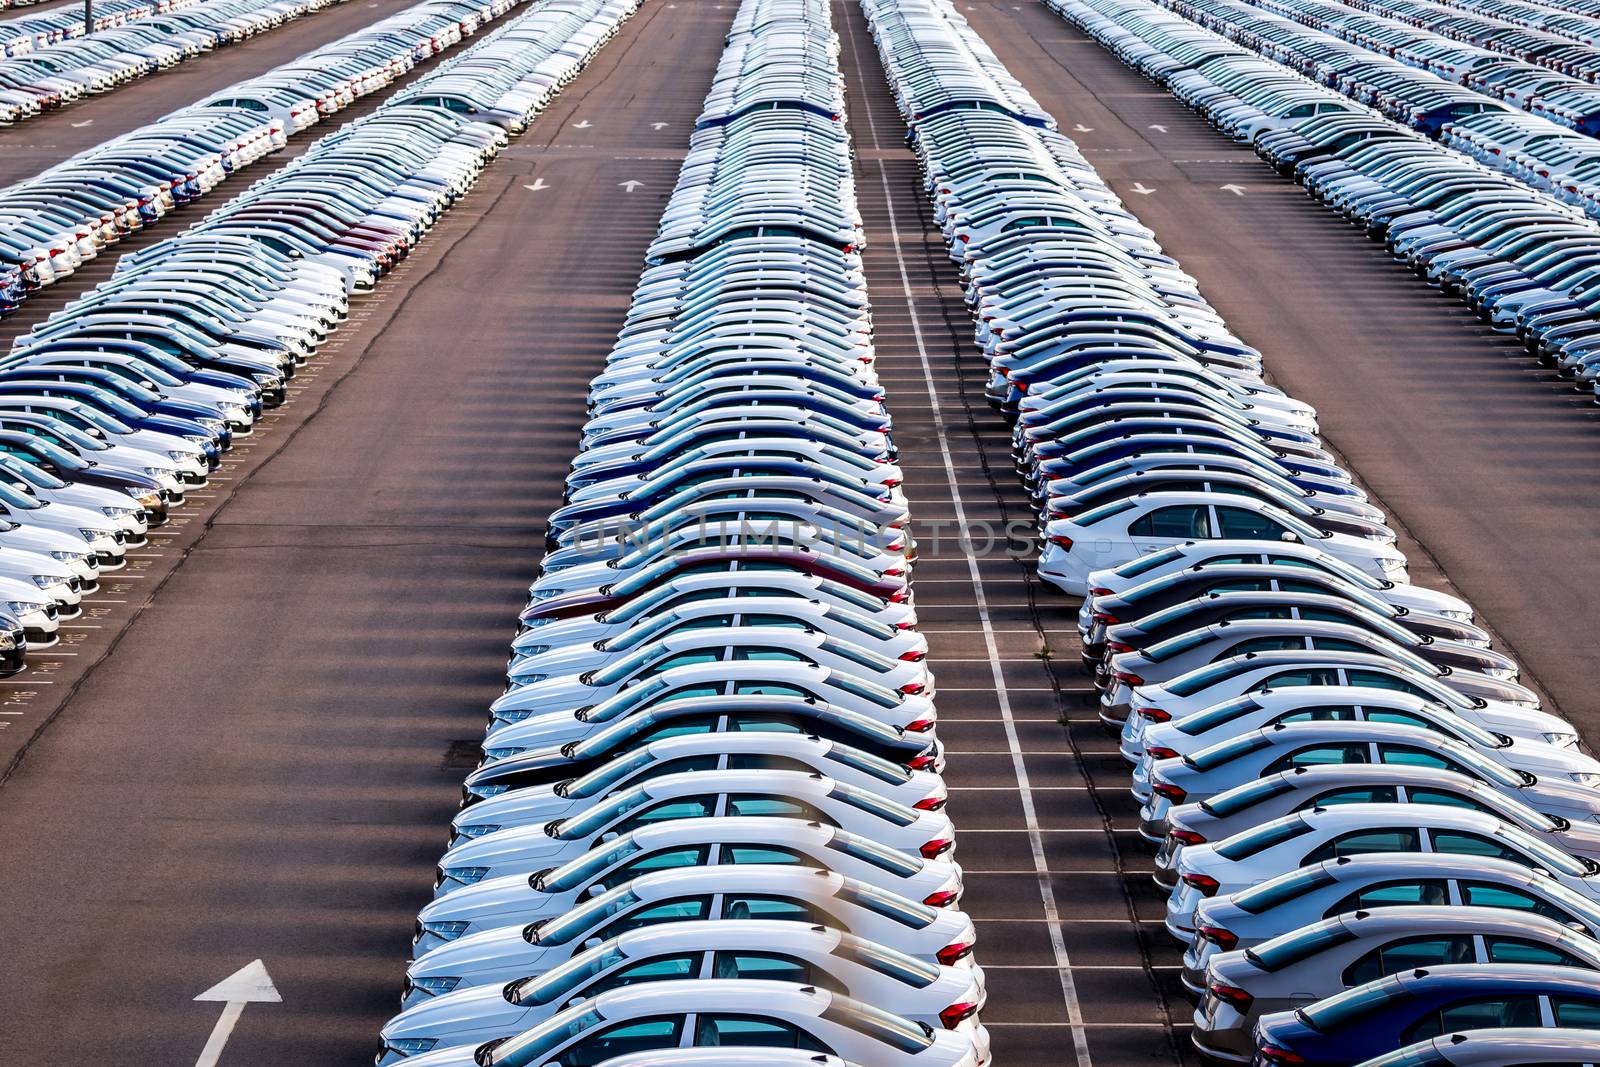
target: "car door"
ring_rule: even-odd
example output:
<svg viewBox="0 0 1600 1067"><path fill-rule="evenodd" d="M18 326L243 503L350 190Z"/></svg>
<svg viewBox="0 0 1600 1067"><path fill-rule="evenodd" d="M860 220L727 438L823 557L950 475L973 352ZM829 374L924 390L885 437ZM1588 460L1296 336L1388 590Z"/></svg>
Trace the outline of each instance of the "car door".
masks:
<svg viewBox="0 0 1600 1067"><path fill-rule="evenodd" d="M1212 538L1214 526L1209 507L1201 504L1182 504L1155 508L1131 522L1126 529L1127 539L1139 555L1173 546L1184 541Z"/></svg>
<svg viewBox="0 0 1600 1067"><path fill-rule="evenodd" d="M685 1028L685 1016L671 1015L630 1020L583 1035L549 1058L546 1062L559 1064L563 1067L592 1067L617 1057L637 1053L677 1048Z"/></svg>
<svg viewBox="0 0 1600 1067"><path fill-rule="evenodd" d="M1541 997L1534 995L1493 995L1460 1000L1429 1012L1403 1032L1400 1044L1408 1044L1446 1034L1469 1030L1496 1029L1511 1027L1539 1027L1544 1025L1544 1006Z"/></svg>
<svg viewBox="0 0 1600 1067"><path fill-rule="evenodd" d="M1477 941L1471 934L1402 937L1369 950L1348 966L1339 976L1346 986L1359 985L1408 970L1441 965L1481 962Z"/></svg>

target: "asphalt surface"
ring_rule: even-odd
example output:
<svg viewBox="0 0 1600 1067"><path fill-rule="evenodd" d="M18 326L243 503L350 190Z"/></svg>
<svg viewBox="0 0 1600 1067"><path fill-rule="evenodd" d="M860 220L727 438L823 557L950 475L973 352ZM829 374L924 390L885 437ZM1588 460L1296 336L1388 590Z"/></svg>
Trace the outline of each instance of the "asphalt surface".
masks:
<svg viewBox="0 0 1600 1067"><path fill-rule="evenodd" d="M211 485L27 674L0 684L0 851L8 874L0 930L8 967L0 1063L95 1058L142 1066L192 1063L220 1012L191 998L253 959L263 959L284 1000L246 1009L222 1063L319 1065L364 1062L394 1005L411 932L490 701L500 691L507 645L583 418L583 393L613 340L716 62L733 3L651 1L348 323ZM931 237L919 178L855 0L837 0L878 349L921 551L914 586L935 674L969 909L978 923L997 1064L1107 1066L1186 1062L1188 1013L1122 764L1097 723L1077 660L1072 603L1033 577L1029 544L1004 544L1005 525L1029 521L1011 466L1006 426L982 398L983 368L944 248ZM1595 701L1577 682L1590 615L1582 538L1599 500L1587 454L1596 413L1468 316L1391 265L1379 250L1041 6L976 0L961 9L1186 268L1287 389L1321 408L1325 433L1392 514L1419 581L1444 586L1435 557L1568 716L1586 726ZM160 115L208 91L184 80L216 59L280 47L262 70L378 15L352 3L0 137L0 168L8 164L7 139L165 85L145 106ZM366 18L290 46L289 37L365 10ZM113 131L71 128L89 143Z"/></svg>
<svg viewBox="0 0 1600 1067"><path fill-rule="evenodd" d="M266 72L312 50L414 5L417 0L345 0L339 5L298 18L276 29L211 52L101 94L85 98L10 127L0 128L0 186L26 179L76 153L144 125L244 79ZM16 9L18 14L41 8Z"/></svg>
<svg viewBox="0 0 1600 1067"><path fill-rule="evenodd" d="M1600 744L1600 701L1589 674L1600 604L1600 559L1588 534L1600 523L1600 410L1454 301L1435 292L1391 260L1384 251L1262 163L1038 2L974 0L961 4L962 12L1171 253L1178 258L1239 336L1262 351L1273 381L1319 409L1323 434L1389 512L1420 583L1441 586L1440 571L1518 658L1549 706L1574 722L1593 745Z"/></svg>
<svg viewBox="0 0 1600 1067"><path fill-rule="evenodd" d="M432 871L491 700L501 690L508 643L584 413L583 393L613 339L719 54L731 4L647 4L375 296L368 298L299 385L302 391L218 490L221 509L192 521L185 558L0 787L0 848L7 880L0 930L12 992L0 1021L0 1063L99 1061L167 1067L195 1062L221 1008L191 998L255 958L262 958L284 1000L247 1008L222 1058L227 1067L363 1063L376 1049L376 1029L395 1009L416 909L430 897Z"/></svg>

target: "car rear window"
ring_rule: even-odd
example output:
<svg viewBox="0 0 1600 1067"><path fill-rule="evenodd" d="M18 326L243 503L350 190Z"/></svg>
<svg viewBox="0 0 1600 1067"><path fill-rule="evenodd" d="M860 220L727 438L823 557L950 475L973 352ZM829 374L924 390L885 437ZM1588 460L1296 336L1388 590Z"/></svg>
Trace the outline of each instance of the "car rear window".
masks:
<svg viewBox="0 0 1600 1067"><path fill-rule="evenodd" d="M1257 733L1233 739L1211 746L1191 755L1182 757L1183 763L1192 769L1200 771L1208 771L1245 755L1270 747L1272 742L1267 738Z"/></svg>

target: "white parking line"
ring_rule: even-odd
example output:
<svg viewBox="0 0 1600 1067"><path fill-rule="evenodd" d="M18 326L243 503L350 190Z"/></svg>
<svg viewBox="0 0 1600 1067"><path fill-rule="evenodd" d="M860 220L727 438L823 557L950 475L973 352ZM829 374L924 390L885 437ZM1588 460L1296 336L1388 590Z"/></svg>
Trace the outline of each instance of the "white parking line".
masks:
<svg viewBox="0 0 1600 1067"><path fill-rule="evenodd" d="M996 637L993 631L978 561L968 548L967 560L971 584L991 666L998 704L1005 728L1024 816L1028 826L1033 864L1046 917L1051 920L1049 935L1068 1018L1072 1029L1078 1067L1092 1067L1084 1019L1054 897L1052 879L1035 810L1028 773L1013 719ZM901 287L924 376L924 383L957 522L966 529L966 514L948 441L947 428L932 379L933 375L902 245L885 161L880 157L876 162L885 203L891 247L899 270ZM861 109L873 148L882 148L870 107ZM862 62L856 33L846 32L855 65L861 73L871 69Z"/></svg>

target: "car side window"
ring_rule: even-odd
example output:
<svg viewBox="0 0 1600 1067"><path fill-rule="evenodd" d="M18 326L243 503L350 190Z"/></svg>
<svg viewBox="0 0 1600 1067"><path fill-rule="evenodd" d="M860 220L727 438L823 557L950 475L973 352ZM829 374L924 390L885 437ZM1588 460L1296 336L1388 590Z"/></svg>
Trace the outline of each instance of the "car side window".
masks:
<svg viewBox="0 0 1600 1067"><path fill-rule="evenodd" d="M1410 801L1414 803L1437 805L1487 812L1493 814L1492 810L1472 798L1448 790L1412 787L1408 790Z"/></svg>
<svg viewBox="0 0 1600 1067"><path fill-rule="evenodd" d="M1390 709L1378 708L1365 708L1364 713L1366 721L1430 728L1432 724L1426 719L1412 714Z"/></svg>
<svg viewBox="0 0 1600 1067"><path fill-rule="evenodd" d="M1212 662L1235 656L1258 652L1291 649L1303 649L1307 647L1307 640L1302 637L1287 637L1263 637L1245 641L1217 655Z"/></svg>
<svg viewBox="0 0 1600 1067"><path fill-rule="evenodd" d="M1474 962L1472 939L1465 935L1452 937L1422 937L1402 939L1372 950L1347 968L1343 976L1345 984L1351 986L1358 985L1410 969L1421 967Z"/></svg>
<svg viewBox="0 0 1600 1067"><path fill-rule="evenodd" d="M1263 777L1281 771L1302 766L1361 764L1368 763L1367 745L1361 744L1331 744L1308 747L1282 757L1269 766L1263 773Z"/></svg>
<svg viewBox="0 0 1600 1067"><path fill-rule="evenodd" d="M584 990L584 994L591 997L604 990L652 981L690 979L698 976L702 960L702 953L689 953L680 955L660 957L620 969L602 980Z"/></svg>
<svg viewBox="0 0 1600 1067"><path fill-rule="evenodd" d="M1334 668L1304 668L1279 672L1258 683L1250 691L1257 691L1275 688L1307 686L1333 686L1339 684L1338 670Z"/></svg>
<svg viewBox="0 0 1600 1067"><path fill-rule="evenodd" d="M775 953L721 951L715 954L712 977L720 979L747 979L784 981L808 985L813 969L805 962L789 956Z"/></svg>
<svg viewBox="0 0 1600 1067"><path fill-rule="evenodd" d="M1414 746L1398 745L1380 742L1378 746L1379 762L1388 765L1423 767L1467 773L1459 764L1447 758Z"/></svg>
<svg viewBox="0 0 1600 1067"><path fill-rule="evenodd" d="M1540 1001L1535 995L1485 998L1451 1004L1426 1017L1408 1031L1404 1040L1408 1043L1459 1031L1513 1027L1537 1027L1541 1025Z"/></svg>
<svg viewBox="0 0 1600 1067"><path fill-rule="evenodd" d="M1204 505L1184 505L1158 508L1135 521L1129 528L1129 535L1175 539L1206 538L1211 537L1208 511Z"/></svg>
<svg viewBox="0 0 1600 1067"><path fill-rule="evenodd" d="M1460 886L1463 903L1467 905L1521 910L1544 916L1563 923L1572 921L1572 917L1567 912L1529 892L1503 885L1463 882Z"/></svg>
<svg viewBox="0 0 1600 1067"><path fill-rule="evenodd" d="M1383 689L1402 692L1426 698L1431 697L1427 691L1405 680L1387 673L1368 670L1352 669L1347 672L1348 685Z"/></svg>
<svg viewBox="0 0 1600 1067"><path fill-rule="evenodd" d="M1302 866L1340 857L1368 853L1420 852L1421 843L1420 832L1412 828L1390 828L1384 829L1351 831L1333 838L1308 854L1301 862Z"/></svg>
<svg viewBox="0 0 1600 1067"><path fill-rule="evenodd" d="M733 794L728 797L727 814L731 816L749 817L770 816L790 817L832 824L833 820L827 818L813 806L802 801L776 796L753 794Z"/></svg>
<svg viewBox="0 0 1600 1067"><path fill-rule="evenodd" d="M1501 963L1587 967L1586 963L1573 955L1551 945L1520 938L1485 936L1485 943L1488 962Z"/></svg>
<svg viewBox="0 0 1600 1067"><path fill-rule="evenodd" d="M1243 508L1228 506L1220 506L1216 508L1221 538L1227 539L1277 539L1286 531L1282 525L1269 517Z"/></svg>
<svg viewBox="0 0 1600 1067"><path fill-rule="evenodd" d="M1448 890L1443 880L1422 880L1413 882L1395 882L1379 883L1365 887L1348 895L1326 912L1325 918L1353 911L1388 906L1410 906L1414 905L1441 906L1448 903Z"/></svg>
<svg viewBox="0 0 1600 1067"><path fill-rule="evenodd" d="M757 894L737 894L725 896L722 907L722 917L726 919L771 919L801 921L813 921L813 909L804 902L791 898Z"/></svg>
<svg viewBox="0 0 1600 1067"><path fill-rule="evenodd" d="M560 1052L559 1060L563 1067L592 1067L605 1061L628 1054L668 1049L677 1047L683 1023L681 1015L629 1021L600 1031L577 1042Z"/></svg>
<svg viewBox="0 0 1600 1067"><path fill-rule="evenodd" d="M695 1038L695 1047L742 1047L793 1048L818 1053L831 1053L831 1050L793 1025L783 1021L764 1017L718 1014L702 1014L699 1018Z"/></svg>
<svg viewBox="0 0 1600 1067"><path fill-rule="evenodd" d="M1509 860L1527 865L1529 860L1519 852L1495 840L1475 833L1460 831L1434 830L1432 834L1434 850L1441 853L1460 854Z"/></svg>
<svg viewBox="0 0 1600 1067"><path fill-rule="evenodd" d="M1582 1029L1600 1029L1600 1002L1571 998L1552 998L1552 1006L1557 1026Z"/></svg>
<svg viewBox="0 0 1600 1067"><path fill-rule="evenodd" d="M1396 787L1371 787L1333 790L1322 794L1307 802L1303 807L1325 807L1346 804L1371 803L1394 803L1399 799Z"/></svg>
<svg viewBox="0 0 1600 1067"><path fill-rule="evenodd" d="M664 801L651 807L633 812L610 828L609 832L626 833L639 827L659 822L700 817L708 817L715 814L715 797L703 796Z"/></svg>
<svg viewBox="0 0 1600 1067"><path fill-rule="evenodd" d="M606 940L628 930L664 923L706 919L710 910L710 898L702 896L673 901L642 909L616 919L597 930L591 937Z"/></svg>
<svg viewBox="0 0 1600 1067"><path fill-rule="evenodd" d="M795 865L807 862L805 857L793 850L775 846L733 845L724 847L722 862L736 864L782 864Z"/></svg>
<svg viewBox="0 0 1600 1067"><path fill-rule="evenodd" d="M700 846L652 853L638 857L618 867L596 883L606 889L614 888L639 876L653 871L706 865L709 855L709 847Z"/></svg>
<svg viewBox="0 0 1600 1067"><path fill-rule="evenodd" d="M1275 722L1338 721L1357 721L1357 710L1352 706L1316 706L1304 707L1273 720Z"/></svg>

